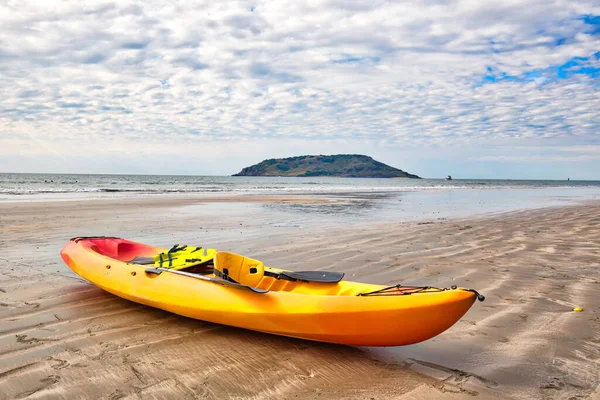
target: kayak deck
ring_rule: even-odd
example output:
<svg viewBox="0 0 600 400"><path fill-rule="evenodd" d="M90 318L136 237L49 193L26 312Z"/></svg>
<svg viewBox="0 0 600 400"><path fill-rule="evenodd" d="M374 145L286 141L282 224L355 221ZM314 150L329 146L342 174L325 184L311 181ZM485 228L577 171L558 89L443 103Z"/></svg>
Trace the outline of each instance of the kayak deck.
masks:
<svg viewBox="0 0 600 400"><path fill-rule="evenodd" d="M195 271L186 269L179 271L159 269L146 265L131 264L126 262L140 256L149 257L165 251L165 249L114 238L82 238L68 242L61 253L66 264L79 275L108 292L130 300L192 318L274 334L341 344L368 346L395 346L416 343L430 338L446 330L461 318L473 304L477 296L476 292L461 288L429 288L375 285L342 280L338 282L316 282L276 278L265 273L250 289L243 280L236 282L228 281L214 273L218 266L206 265ZM264 272L279 274L282 270L264 266ZM252 269L257 260L246 259Z"/></svg>

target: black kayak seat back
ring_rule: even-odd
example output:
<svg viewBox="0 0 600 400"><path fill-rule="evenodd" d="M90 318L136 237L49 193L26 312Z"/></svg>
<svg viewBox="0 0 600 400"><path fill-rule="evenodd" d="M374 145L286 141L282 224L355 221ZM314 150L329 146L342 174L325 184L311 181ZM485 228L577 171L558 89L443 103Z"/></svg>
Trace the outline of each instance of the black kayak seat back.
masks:
<svg viewBox="0 0 600 400"><path fill-rule="evenodd" d="M273 277L277 279L283 279L293 281L320 282L318 283L337 283L341 281L344 277L344 273L340 272L320 271L284 271L277 273L271 271L265 270L265 275Z"/></svg>

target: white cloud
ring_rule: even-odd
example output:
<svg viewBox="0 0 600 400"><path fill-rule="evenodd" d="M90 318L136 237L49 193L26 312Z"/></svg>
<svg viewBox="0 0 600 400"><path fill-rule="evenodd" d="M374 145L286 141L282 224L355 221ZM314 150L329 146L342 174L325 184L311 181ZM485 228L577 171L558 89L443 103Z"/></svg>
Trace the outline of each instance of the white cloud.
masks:
<svg viewBox="0 0 600 400"><path fill-rule="evenodd" d="M529 141L562 138L566 147L599 143L599 78L580 73L560 80L542 76L533 81L503 80L481 85L489 65L497 72L516 76L562 64L575 57L591 57L600 47L600 35L591 35L579 15L600 13L597 1L442 2L428 1L417 3L329 1L152 2L48 2L20 1L0 4L0 155L6 155L0 170L13 170L14 155L18 153L31 169L73 168L88 156L90 163L115 173L113 159L133 160L131 168L154 169L145 159L157 153L184 154L189 163L197 155L222 162L218 167L199 163L200 172L231 173L255 158L291 155L296 151L327 153L365 149L389 158L390 150L404 155L403 148L421 148L433 154L437 146L468 147L476 153L478 145L489 149L508 140L513 147ZM165 172L183 172L184 168L165 165ZM597 68L597 59L586 61Z"/></svg>

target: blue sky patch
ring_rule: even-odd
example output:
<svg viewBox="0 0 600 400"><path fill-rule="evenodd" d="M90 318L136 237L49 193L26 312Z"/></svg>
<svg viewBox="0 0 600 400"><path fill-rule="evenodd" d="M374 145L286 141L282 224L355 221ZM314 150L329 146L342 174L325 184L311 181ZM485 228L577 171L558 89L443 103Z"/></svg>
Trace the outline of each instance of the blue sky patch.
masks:
<svg viewBox="0 0 600 400"><path fill-rule="evenodd" d="M381 58L377 56L373 57L363 57L349 56L345 56L345 57L338 59L332 61L333 64L341 64L364 63L371 63L375 64L380 62Z"/></svg>
<svg viewBox="0 0 600 400"><path fill-rule="evenodd" d="M596 52L591 57L574 57L562 64L540 69L536 69L525 72L521 75L517 76L508 74L497 70L490 66L485 67L487 72L479 82L474 87L478 87L488 83L495 83L505 81L530 82L533 81L546 82L544 83L570 78L576 75L583 75L593 79L600 77L600 67L596 67L589 62L593 59L599 60L600 52Z"/></svg>
<svg viewBox="0 0 600 400"><path fill-rule="evenodd" d="M560 46L566 43L567 42L567 38L561 37L562 38L557 38L554 43L555 46Z"/></svg>
<svg viewBox="0 0 600 400"><path fill-rule="evenodd" d="M591 34L600 34L600 16L594 15L585 15L580 18L586 25L590 25L591 26L591 30L587 30L586 33Z"/></svg>

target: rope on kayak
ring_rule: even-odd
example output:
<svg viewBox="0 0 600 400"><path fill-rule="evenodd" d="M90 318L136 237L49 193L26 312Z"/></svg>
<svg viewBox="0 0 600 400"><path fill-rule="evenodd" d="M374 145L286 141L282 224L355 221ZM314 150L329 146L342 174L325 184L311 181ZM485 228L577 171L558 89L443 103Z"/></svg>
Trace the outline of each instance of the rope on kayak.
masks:
<svg viewBox="0 0 600 400"><path fill-rule="evenodd" d="M415 293L421 293L425 291L432 292L440 292L445 291L450 289L446 288L439 288L426 286L422 287L418 286L403 286L401 283L396 285L387 287L377 290L370 292L357 294L357 296L394 296L409 295ZM456 288L455 286L452 288Z"/></svg>
<svg viewBox="0 0 600 400"><path fill-rule="evenodd" d="M70 239L70 241L75 241L73 242L77 243L82 240L97 239L121 239L122 241L122 238L109 236L91 236L83 237L85 236L81 236L79 237L75 237Z"/></svg>
<svg viewBox="0 0 600 400"><path fill-rule="evenodd" d="M395 285L387 287L377 290L370 292L357 294L357 296L400 296L426 292L428 293L437 292L441 292L451 290L456 290L458 286L453 285L449 288L441 288L425 286L426 287L414 286L404 286L400 284ZM466 289L462 288L461 290L474 293L479 301L483 302L486 298L474 289Z"/></svg>

